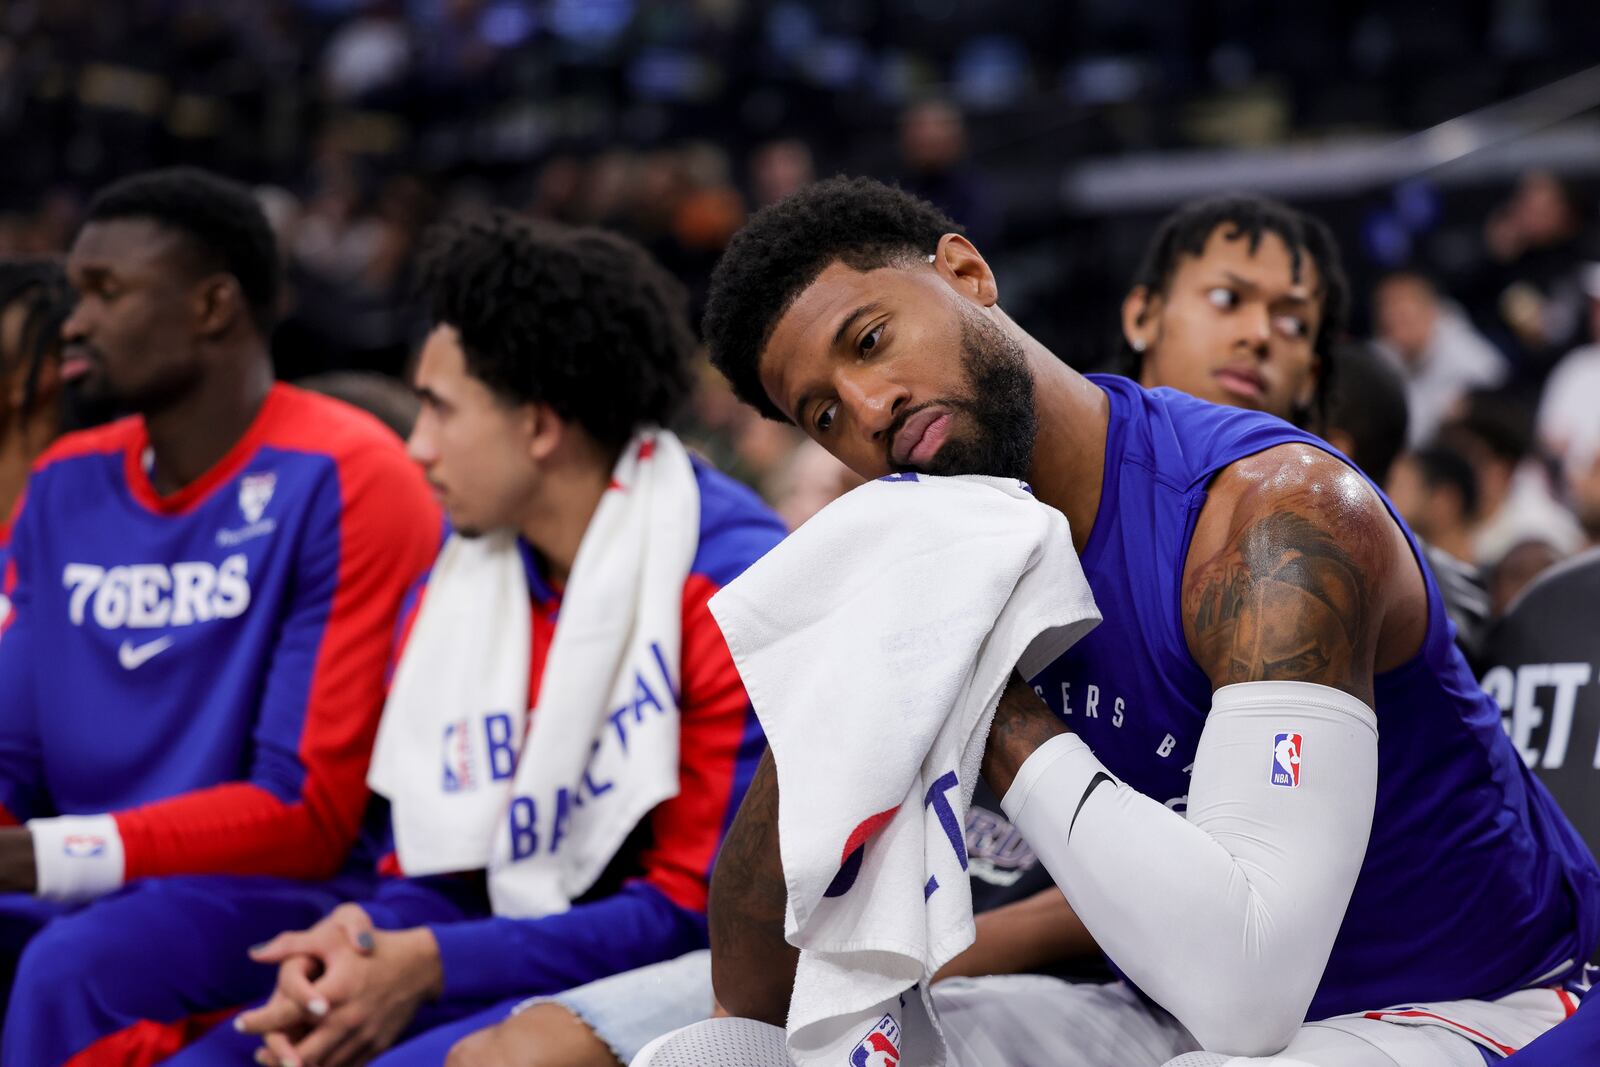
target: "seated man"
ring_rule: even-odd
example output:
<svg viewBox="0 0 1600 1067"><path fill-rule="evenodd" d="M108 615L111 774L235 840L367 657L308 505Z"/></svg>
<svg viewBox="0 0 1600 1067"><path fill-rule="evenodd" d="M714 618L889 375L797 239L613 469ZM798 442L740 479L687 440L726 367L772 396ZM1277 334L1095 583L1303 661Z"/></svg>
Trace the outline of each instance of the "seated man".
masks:
<svg viewBox="0 0 1600 1067"><path fill-rule="evenodd" d="M1499 716L1453 645L1442 602L1416 543L1371 483L1316 439L1277 418L1070 370L1000 310L998 283L978 251L930 205L868 180L823 182L752 218L714 274L705 327L713 358L747 402L806 431L865 478L903 472L1021 477L1068 518L1104 623L1036 677L1013 683L996 714L983 774L1091 933L1144 998L1128 1001L1127 1018L1161 1019L1198 1049L1322 1066L1419 1062L1478 1063L1536 1035L1565 1014L1557 983L1576 977L1600 935L1600 868L1499 728ZM712 890L713 975L718 1000L733 1013L782 1023L796 955L783 939L785 889L776 843L777 779L765 758L734 823ZM1076 985L1021 1002L978 980L943 1001L957 1063L1125 1064L1160 1061L1092 1054L1077 1038L1078 1020L1106 1008ZM1310 345L1321 323L1321 277L1298 223L1284 237L1293 285L1281 296L1298 344ZM1280 329L1267 303L1237 299L1250 277L1221 267L1199 292L1223 311L1240 306L1262 332ZM1252 220L1193 232L1188 255L1212 241L1265 251L1270 225Z"/></svg>
<svg viewBox="0 0 1600 1067"><path fill-rule="evenodd" d="M1122 370L1148 388L1170 387L1219 404L1262 411L1296 423L1323 423L1339 409L1328 401L1342 353L1333 345L1342 324L1347 293L1337 246L1321 223L1285 205L1252 195L1204 199L1178 209L1157 227L1122 306ZM580 990L512 1017L493 1031L463 1042L464 1062L511 1067L536 1054L549 1064L551 1047L574 1048L573 1058L553 1061L573 1067L608 1064L658 1034L641 1031L641 1022L667 1023L666 1012L643 1013L640 1002L681 1004L671 1023L685 1026L704 1012L695 993L680 999L687 967L677 969L670 990L647 971L632 984L615 978L596 990ZM978 943L955 964L954 973L973 975L1037 970L1056 961L1038 951L1064 940L1081 951L1093 942L1053 884L1021 911L1004 910L978 919ZM1024 937L1009 936L1010 924L1023 915L1031 922ZM1003 819L996 798L989 813L976 808L970 817ZM1399 401L1402 420L1388 455L1404 443L1403 396ZM1301 270L1320 281L1306 287ZM1040 934L1054 928L1053 940ZM561 1009L570 1004L577 1018Z"/></svg>
<svg viewBox="0 0 1600 1067"><path fill-rule="evenodd" d="M78 302L64 326L60 377L91 402L113 402L136 416L60 439L38 462L13 525L6 589L12 604L0 642L0 799L9 828L0 830L0 931L16 976L4 1027L5 1064L147 1063L177 1047L195 1012L236 1005L270 988L241 953L286 924L308 921L367 882L348 860L369 797L363 777L382 702L388 645L406 589L425 568L436 541L438 513L399 442L374 420L346 406L273 382L267 341L277 297L278 256L265 219L246 189L193 170L142 174L106 189L91 203L66 265Z"/></svg>
<svg viewBox="0 0 1600 1067"><path fill-rule="evenodd" d="M561 229L498 213L490 221L445 227L433 237L422 268L434 321L415 376L422 409L408 446L442 498L454 530L410 613L374 762L373 785L392 802L399 869L370 900L340 907L310 930L282 935L254 956L280 965L278 990L268 1003L174 1060L176 1064L245 1063L259 1049L265 1062L439 1064L459 1037L503 1019L519 1001L703 948L708 876L723 834L766 743L706 601L783 537L782 524L753 494L687 454L663 425L687 393L693 345L680 288L637 245L599 231ZM484 566L525 590L520 599L476 586ZM653 799L634 788L664 758L665 788ZM408 737L418 738L418 774L405 773ZM579 765L555 769L561 751L577 751ZM658 618L652 597L664 591L670 611ZM560 891L545 891L554 864Z"/></svg>

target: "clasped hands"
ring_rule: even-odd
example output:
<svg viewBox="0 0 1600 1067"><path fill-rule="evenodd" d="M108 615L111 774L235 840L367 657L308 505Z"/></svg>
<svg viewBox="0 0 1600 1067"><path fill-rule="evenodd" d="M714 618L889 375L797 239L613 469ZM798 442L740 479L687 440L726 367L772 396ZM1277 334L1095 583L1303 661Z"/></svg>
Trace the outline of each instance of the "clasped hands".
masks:
<svg viewBox="0 0 1600 1067"><path fill-rule="evenodd" d="M250 951L253 961L279 967L277 986L266 1004L235 1017L234 1026L239 1032L262 1036L263 1044L254 1057L264 1067L356 1067L390 1047L409 1024L423 1001L438 997L443 983L437 941L426 927L400 931L378 931L363 908L347 902L308 930L283 933Z"/></svg>

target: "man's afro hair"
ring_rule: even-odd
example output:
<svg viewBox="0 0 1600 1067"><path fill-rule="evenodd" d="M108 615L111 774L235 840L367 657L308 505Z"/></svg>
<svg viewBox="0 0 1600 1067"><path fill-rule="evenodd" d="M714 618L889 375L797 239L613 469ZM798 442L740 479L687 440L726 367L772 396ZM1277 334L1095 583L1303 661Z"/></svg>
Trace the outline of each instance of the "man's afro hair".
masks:
<svg viewBox="0 0 1600 1067"><path fill-rule="evenodd" d="M439 224L427 235L420 280L434 320L459 331L469 372L510 403L543 403L579 425L602 446L620 449L639 427L667 424L689 392L694 345L684 289L636 243L606 231L536 221L504 211Z"/></svg>
<svg viewBox="0 0 1600 1067"><path fill-rule="evenodd" d="M943 234L963 232L959 226L933 205L899 189L868 178L838 177L816 183L759 212L736 234L712 274L703 327L712 362L730 382L736 395L770 419L789 421L766 395L758 375L759 358L779 319L798 296L825 269L836 260L860 272L931 256Z"/></svg>

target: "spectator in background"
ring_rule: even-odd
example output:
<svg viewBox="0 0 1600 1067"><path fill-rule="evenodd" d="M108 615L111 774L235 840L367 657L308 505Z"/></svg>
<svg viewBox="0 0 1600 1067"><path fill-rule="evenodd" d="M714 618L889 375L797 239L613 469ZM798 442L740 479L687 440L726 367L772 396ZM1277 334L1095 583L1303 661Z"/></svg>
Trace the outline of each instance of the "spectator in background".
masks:
<svg viewBox="0 0 1600 1067"><path fill-rule="evenodd" d="M756 147L750 155L748 162L748 178L754 210L759 209L785 199L816 179L813 155L809 146L799 138L789 137L766 142Z"/></svg>
<svg viewBox="0 0 1600 1067"><path fill-rule="evenodd" d="M966 124L963 114L953 103L935 99L914 104L902 114L900 128L901 171L897 180L902 188L944 210L979 247L986 247L998 234L1001 222L998 202L989 191L988 184L969 161Z"/></svg>
<svg viewBox="0 0 1600 1067"><path fill-rule="evenodd" d="M1413 448L1432 440L1439 427L1470 392L1498 387L1506 377L1506 364L1497 350L1477 332L1463 312L1454 304L1444 299L1431 281L1417 272L1405 271L1388 275L1375 289L1373 299L1378 348L1404 377L1409 415L1409 441Z"/></svg>
<svg viewBox="0 0 1600 1067"><path fill-rule="evenodd" d="M1488 586L1492 618L1499 619L1508 613L1523 590L1544 572L1564 559L1565 555L1543 538L1529 538L1517 542L1490 568Z"/></svg>
<svg viewBox="0 0 1600 1067"><path fill-rule="evenodd" d="M1583 293L1577 277L1581 264L1593 255L1585 247L1584 212L1570 186L1549 171L1535 170L1523 174L1508 201L1488 217L1483 235L1489 259L1472 304L1492 309L1493 320L1520 354L1528 377L1542 378L1552 362L1578 342L1583 332Z"/></svg>
<svg viewBox="0 0 1600 1067"><path fill-rule="evenodd" d="M1433 445L1397 458L1384 485L1392 503L1418 536L1429 567L1438 582L1451 620L1456 626L1458 645L1475 669L1493 611L1484 572L1473 563L1471 530L1479 506L1475 473L1466 459L1446 445Z"/></svg>
<svg viewBox="0 0 1600 1067"><path fill-rule="evenodd" d="M1569 511L1555 499L1546 470L1529 452L1530 430L1513 399L1500 394L1478 394L1469 399L1465 414L1444 426L1438 439L1458 451L1472 466L1478 490L1478 517L1472 535L1471 563L1493 569L1513 546L1525 540L1543 540L1560 555L1570 554L1582 543L1582 534Z"/></svg>
<svg viewBox="0 0 1600 1067"><path fill-rule="evenodd" d="M1321 422L1322 436L1356 463L1376 485L1385 486L1395 506L1419 538L1426 561L1440 587L1448 614L1456 627L1458 645L1475 666L1489 618L1489 600L1481 571L1436 543L1416 516L1424 512L1394 492L1398 482L1402 494L1420 489L1423 468L1412 455L1399 459L1407 436L1407 409L1403 383L1397 371L1368 344L1347 343L1336 347L1336 371ZM1456 483L1463 500L1476 495L1471 468L1457 456L1466 478ZM1463 536L1469 517L1460 519ZM1465 546L1458 539L1454 544L1458 552Z"/></svg>
<svg viewBox="0 0 1600 1067"><path fill-rule="evenodd" d="M1580 274L1587 303L1587 320L1590 342L1569 352L1555 367L1544 387L1536 419L1536 428L1540 448L1551 458L1562 461L1572 447L1585 447L1590 437L1600 437L1600 336L1600 263L1588 263Z"/></svg>
<svg viewBox="0 0 1600 1067"><path fill-rule="evenodd" d="M1420 537L1457 561L1469 561L1475 558L1473 536L1474 524L1479 512L1478 486L1473 467L1463 455L1448 445L1438 443L1401 456L1394 464L1385 490L1405 520Z"/></svg>
<svg viewBox="0 0 1600 1067"><path fill-rule="evenodd" d="M773 500L780 516L790 530L794 530L834 500L862 483L862 479L818 444L807 438L792 455L774 482Z"/></svg>
<svg viewBox="0 0 1600 1067"><path fill-rule="evenodd" d="M1370 345L1346 341L1333 348L1337 373L1331 376L1324 408L1313 428L1320 430L1320 435L1346 455L1377 485L1385 485L1397 456L1403 451L1407 439L1408 413L1404 385L1397 372Z"/></svg>
<svg viewBox="0 0 1600 1067"><path fill-rule="evenodd" d="M1594 431L1583 446L1570 449L1562 463L1565 497L1583 531L1586 547L1600 547L1600 411L1592 415L1595 425ZM1600 405L1600 394L1594 394L1596 405Z"/></svg>

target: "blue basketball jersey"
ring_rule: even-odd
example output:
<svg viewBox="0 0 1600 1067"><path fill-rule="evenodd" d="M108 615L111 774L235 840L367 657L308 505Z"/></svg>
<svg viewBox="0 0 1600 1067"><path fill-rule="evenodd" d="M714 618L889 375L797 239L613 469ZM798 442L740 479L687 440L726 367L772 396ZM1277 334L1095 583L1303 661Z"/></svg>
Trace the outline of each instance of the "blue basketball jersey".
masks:
<svg viewBox="0 0 1600 1067"><path fill-rule="evenodd" d="M1578 835L1520 758L1502 729L1500 711L1476 682L1458 649L1437 585L1423 566L1430 613L1425 642L1413 660L1374 679L1380 760L1375 817L1365 860L1308 1018L1314 1019L1408 1002L1492 997L1566 976L1583 963L1600 937L1600 870ZM1121 377L1091 376L1111 402L1100 507L1081 561L1105 621L1031 682L1037 691L1115 776L1180 813L1214 687L1188 651L1181 614L1181 581L1194 526L1215 474L1240 459L1278 445L1299 441L1336 454L1326 443L1270 415L1216 406L1169 389L1146 390ZM1263 749L1261 774L1274 773L1274 754ZM1384 499L1420 559L1418 543ZM1304 773L1314 773L1314 754L1304 753Z"/></svg>

